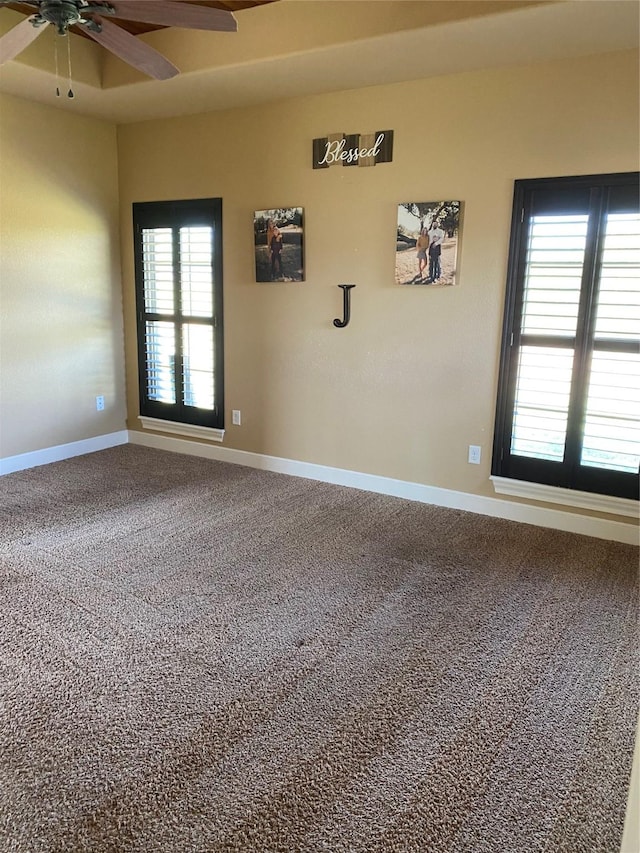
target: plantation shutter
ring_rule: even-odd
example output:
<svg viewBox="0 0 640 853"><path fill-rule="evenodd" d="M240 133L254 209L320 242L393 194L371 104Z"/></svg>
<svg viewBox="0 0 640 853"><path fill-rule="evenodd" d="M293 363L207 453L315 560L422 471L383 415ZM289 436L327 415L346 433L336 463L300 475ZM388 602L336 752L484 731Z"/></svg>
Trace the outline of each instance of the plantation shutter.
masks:
<svg viewBox="0 0 640 853"><path fill-rule="evenodd" d="M523 310L511 449L512 454L556 461L564 458L566 440L577 322L586 244L588 216L581 214L562 214L540 213L531 217L525 264Z"/></svg>
<svg viewBox="0 0 640 853"><path fill-rule="evenodd" d="M635 473L640 463L640 355L637 348L640 338L640 214L631 212L607 214L595 314L594 345L587 395L586 411L581 461L582 465Z"/></svg>
<svg viewBox="0 0 640 853"><path fill-rule="evenodd" d="M222 421L222 367L219 205L210 205L218 199L203 202L155 203L133 205L136 228L136 262L139 323L141 414L166 420L173 420L196 425L221 427Z"/></svg>
<svg viewBox="0 0 640 853"><path fill-rule="evenodd" d="M637 499L640 456L640 217L637 176L626 175L516 182L509 278L492 473L496 475Z"/></svg>

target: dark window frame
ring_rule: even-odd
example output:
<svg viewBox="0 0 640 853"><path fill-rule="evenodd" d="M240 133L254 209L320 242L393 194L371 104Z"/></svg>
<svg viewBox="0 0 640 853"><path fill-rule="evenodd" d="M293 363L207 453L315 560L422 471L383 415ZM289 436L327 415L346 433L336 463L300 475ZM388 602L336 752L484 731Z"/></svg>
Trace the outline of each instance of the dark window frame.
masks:
<svg viewBox="0 0 640 853"><path fill-rule="evenodd" d="M170 201L133 203L134 254L136 303L140 415L146 417L224 430L224 360L222 258L222 198L207 198ZM179 292L178 263L174 263L174 284L175 310L174 316L146 311L144 288L142 241L142 230L152 228L171 228L174 232L174 255L180 227L211 226L213 230L212 261L213 301L213 317L207 318L183 314ZM186 405L182 400L182 344L179 332L185 323L209 325L213 328L214 356L214 409L208 410ZM148 384L147 357L145 342L147 321L173 322L176 332L176 358L174 366L174 376L176 388L176 403L166 403L150 399L147 392Z"/></svg>
<svg viewBox="0 0 640 853"><path fill-rule="evenodd" d="M515 180L497 398L491 474L495 476L638 500L638 474L584 466L580 464L581 441L591 355L595 350L637 352L637 343L612 339L594 339L593 332L603 244L603 222L612 197L628 192L637 205L640 172L568 177ZM565 458L562 463L511 454L511 444L518 364L519 349L526 344L564 347L567 342L539 335L521 333L526 258L530 223L538 201L546 211L554 212L550 194L558 192L558 212L566 207L566 193L573 190L577 194L588 195L589 220L576 333L573 340L574 355Z"/></svg>

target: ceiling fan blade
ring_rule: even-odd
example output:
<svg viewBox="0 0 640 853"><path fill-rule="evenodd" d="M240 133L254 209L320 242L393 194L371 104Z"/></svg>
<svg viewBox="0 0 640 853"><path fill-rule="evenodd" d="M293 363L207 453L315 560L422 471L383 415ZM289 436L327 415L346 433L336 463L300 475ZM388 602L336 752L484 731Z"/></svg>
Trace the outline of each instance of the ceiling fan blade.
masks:
<svg viewBox="0 0 640 853"><path fill-rule="evenodd" d="M125 20L192 29L235 32L237 28L237 21L231 12L216 8L191 5L184 2L172 2L172 0L116 0L110 4L115 8L114 17ZM84 7L81 11L85 14L89 13L89 8Z"/></svg>
<svg viewBox="0 0 640 853"><path fill-rule="evenodd" d="M168 79L177 75L179 71L173 64L157 51L148 45L114 24L95 15L95 21L100 24L102 28L100 32L95 32L87 27L83 27L83 32L129 64L151 77L161 80Z"/></svg>
<svg viewBox="0 0 640 853"><path fill-rule="evenodd" d="M12 59L16 56L37 38L47 28L46 26L34 27L29 18L26 18L10 30L0 38L0 65Z"/></svg>

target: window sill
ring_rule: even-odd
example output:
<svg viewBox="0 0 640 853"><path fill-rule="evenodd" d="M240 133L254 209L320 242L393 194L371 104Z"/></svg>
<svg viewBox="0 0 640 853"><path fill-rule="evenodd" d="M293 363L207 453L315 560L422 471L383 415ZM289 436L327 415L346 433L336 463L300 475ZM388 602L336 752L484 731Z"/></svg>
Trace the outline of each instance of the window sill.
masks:
<svg viewBox="0 0 640 853"><path fill-rule="evenodd" d="M495 492L501 494L592 510L615 515L637 518L639 511L639 503L634 500L603 495L507 478L495 476L490 476Z"/></svg>
<svg viewBox="0 0 640 853"><path fill-rule="evenodd" d="M213 442L222 442L225 434L224 429L213 428L181 423L143 416L139 416L139 420L144 428L158 432L170 433Z"/></svg>

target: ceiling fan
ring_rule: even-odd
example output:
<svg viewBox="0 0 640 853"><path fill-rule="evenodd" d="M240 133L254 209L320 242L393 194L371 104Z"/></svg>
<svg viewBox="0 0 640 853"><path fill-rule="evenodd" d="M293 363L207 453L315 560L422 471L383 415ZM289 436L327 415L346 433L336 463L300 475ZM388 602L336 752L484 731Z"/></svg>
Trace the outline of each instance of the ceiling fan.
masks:
<svg viewBox="0 0 640 853"><path fill-rule="evenodd" d="M109 18L155 25L207 30L236 32L237 20L229 10L193 4L183 0L95 0L21 0L19 9L29 16L0 38L0 65L14 58L41 34L50 23L60 36L66 36L70 31L85 34L129 64L151 77L161 80L176 76L180 71L161 54ZM0 7L15 4L15 0L0 0Z"/></svg>

